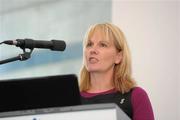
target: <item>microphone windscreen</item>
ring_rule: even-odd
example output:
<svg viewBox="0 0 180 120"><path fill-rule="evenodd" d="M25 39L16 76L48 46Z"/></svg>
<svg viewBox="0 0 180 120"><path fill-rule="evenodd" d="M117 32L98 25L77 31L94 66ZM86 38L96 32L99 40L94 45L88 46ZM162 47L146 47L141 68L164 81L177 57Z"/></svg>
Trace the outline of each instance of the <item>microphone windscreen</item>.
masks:
<svg viewBox="0 0 180 120"><path fill-rule="evenodd" d="M52 40L53 44L53 48L52 46L51 50L58 51L64 51L66 47L66 43L64 41L58 40Z"/></svg>

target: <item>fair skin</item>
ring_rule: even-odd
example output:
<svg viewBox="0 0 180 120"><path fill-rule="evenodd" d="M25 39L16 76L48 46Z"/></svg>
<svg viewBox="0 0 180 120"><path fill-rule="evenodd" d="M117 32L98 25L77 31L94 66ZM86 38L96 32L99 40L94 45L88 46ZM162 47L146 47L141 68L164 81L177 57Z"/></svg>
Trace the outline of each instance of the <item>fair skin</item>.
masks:
<svg viewBox="0 0 180 120"><path fill-rule="evenodd" d="M119 64L121 60L122 56L121 52L117 51L117 49L116 49L112 39L110 40L104 40L101 32L96 30L92 36L88 41L84 51L85 59L85 63L86 69L90 72L91 88L86 92L94 93L101 92L114 88L112 81L113 80L114 66L115 64Z"/></svg>

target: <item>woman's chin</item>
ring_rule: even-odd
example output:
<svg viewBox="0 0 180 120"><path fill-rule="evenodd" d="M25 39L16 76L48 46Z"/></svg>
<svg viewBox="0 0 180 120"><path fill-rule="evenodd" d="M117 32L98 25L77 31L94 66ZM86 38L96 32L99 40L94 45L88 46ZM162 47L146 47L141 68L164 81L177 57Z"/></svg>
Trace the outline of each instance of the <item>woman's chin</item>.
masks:
<svg viewBox="0 0 180 120"><path fill-rule="evenodd" d="M100 72L100 70L95 68L92 68L87 70L90 72Z"/></svg>

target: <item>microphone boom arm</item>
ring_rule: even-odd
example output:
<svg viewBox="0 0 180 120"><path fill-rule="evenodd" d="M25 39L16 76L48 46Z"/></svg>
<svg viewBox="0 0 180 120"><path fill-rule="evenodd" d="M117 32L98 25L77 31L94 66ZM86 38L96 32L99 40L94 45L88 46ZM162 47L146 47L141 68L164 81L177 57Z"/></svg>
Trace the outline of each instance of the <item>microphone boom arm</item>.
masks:
<svg viewBox="0 0 180 120"><path fill-rule="evenodd" d="M18 56L10 58L0 61L0 65L3 64L15 61L19 60L22 61L29 59L31 56L31 54L33 50L32 48L30 52L25 51L25 49L23 49L23 54L19 54Z"/></svg>

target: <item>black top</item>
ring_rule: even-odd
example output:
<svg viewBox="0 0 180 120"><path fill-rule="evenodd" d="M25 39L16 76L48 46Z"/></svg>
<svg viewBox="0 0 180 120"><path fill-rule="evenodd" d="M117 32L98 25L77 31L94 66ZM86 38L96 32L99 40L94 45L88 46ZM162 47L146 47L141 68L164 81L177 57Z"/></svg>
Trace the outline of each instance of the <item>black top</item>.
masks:
<svg viewBox="0 0 180 120"><path fill-rule="evenodd" d="M133 115L132 114L133 112L132 111L131 96L132 90L128 92L124 94L123 94L119 92L114 92L106 94L101 94L91 97L86 97L82 95L81 96L81 103L84 104L90 104L105 103L116 103L131 119Z"/></svg>

